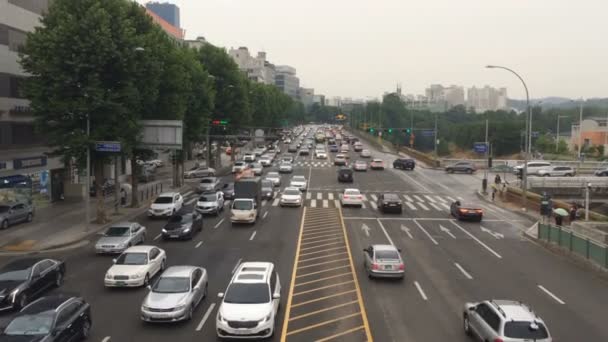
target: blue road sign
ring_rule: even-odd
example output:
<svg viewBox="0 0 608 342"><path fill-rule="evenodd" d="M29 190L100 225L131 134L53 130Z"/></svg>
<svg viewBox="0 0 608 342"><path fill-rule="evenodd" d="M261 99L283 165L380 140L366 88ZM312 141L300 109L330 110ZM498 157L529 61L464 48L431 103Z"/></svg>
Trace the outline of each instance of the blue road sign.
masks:
<svg viewBox="0 0 608 342"><path fill-rule="evenodd" d="M98 152L102 152L117 153L121 152L121 143L116 141L96 141L94 149Z"/></svg>
<svg viewBox="0 0 608 342"><path fill-rule="evenodd" d="M429 137L434 136L435 133L434 130L423 130L421 133L422 136Z"/></svg>
<svg viewBox="0 0 608 342"><path fill-rule="evenodd" d="M487 144L484 142L477 142L475 143L473 148L476 153L480 153L480 154L488 152L487 151Z"/></svg>

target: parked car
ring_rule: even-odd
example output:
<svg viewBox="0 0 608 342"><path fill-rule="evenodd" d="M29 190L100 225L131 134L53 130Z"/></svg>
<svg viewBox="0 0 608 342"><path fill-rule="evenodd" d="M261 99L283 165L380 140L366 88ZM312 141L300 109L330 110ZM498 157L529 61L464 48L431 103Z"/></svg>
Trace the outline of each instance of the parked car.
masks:
<svg viewBox="0 0 608 342"><path fill-rule="evenodd" d="M104 277L104 283L105 287L132 287L147 286L152 278L159 272L164 270L166 263L166 254L164 250L154 246L133 246L124 251L118 258L114 260L114 265L109 268Z"/></svg>
<svg viewBox="0 0 608 342"><path fill-rule="evenodd" d="M574 168L567 166L554 166L552 167L544 168L537 171L537 175L539 176L546 177L572 177L576 175L576 171Z"/></svg>
<svg viewBox="0 0 608 342"><path fill-rule="evenodd" d="M222 192L224 197L224 200L229 200L234 199L235 193L234 186L234 182L230 182L224 184L221 189Z"/></svg>
<svg viewBox="0 0 608 342"><path fill-rule="evenodd" d="M302 193L299 188L295 187L286 187L282 194L279 202L280 206L301 206L303 202Z"/></svg>
<svg viewBox="0 0 608 342"><path fill-rule="evenodd" d="M376 245L371 245L364 249L364 262L365 270L369 277L370 278L377 277L398 278L403 279L405 272L405 266L402 258L400 254L401 251L393 245L384 245L378 244Z"/></svg>
<svg viewBox="0 0 608 342"><path fill-rule="evenodd" d="M103 233L101 238L97 242L95 246L96 253L101 254L119 254L128 248L135 245L140 244L145 242L147 229L136 222L123 222L119 223L116 223L111 226Z"/></svg>
<svg viewBox="0 0 608 342"><path fill-rule="evenodd" d="M451 204L450 211L452 216L459 220L468 220L481 221L483 216L483 209L476 205L468 203L463 204L459 201L456 201Z"/></svg>
<svg viewBox="0 0 608 342"><path fill-rule="evenodd" d="M340 195L341 201L341 205L344 206L355 206L362 207L363 205L363 197L359 190L351 188L348 188L344 190L343 194Z"/></svg>
<svg viewBox="0 0 608 342"><path fill-rule="evenodd" d="M181 209L183 205L183 198L180 193L174 192L168 192L166 193L161 193L155 200L151 205L147 213L148 217L167 217L172 215Z"/></svg>
<svg viewBox="0 0 608 342"><path fill-rule="evenodd" d="M261 197L262 199L271 200L274 198L274 184L272 181L267 179L263 179L261 182L261 191L262 195Z"/></svg>
<svg viewBox="0 0 608 342"><path fill-rule="evenodd" d="M400 159L396 159L393 163L393 168L397 169L408 170L414 170L416 165L415 161L414 159L406 158L398 158Z"/></svg>
<svg viewBox="0 0 608 342"><path fill-rule="evenodd" d="M465 303L463 311L463 327L465 334L471 336L480 341L497 341L520 342L534 341L541 342L551 342L552 338L544 322L537 314L533 312L529 306L519 301L505 300L489 300L475 303Z"/></svg>
<svg viewBox="0 0 608 342"><path fill-rule="evenodd" d="M207 297L208 291L208 274L205 268L193 266L173 266L166 269L149 289L149 293L145 297L141 306L141 320L148 322L175 322L185 320L187 321L192 319L195 310L202 300Z"/></svg>
<svg viewBox="0 0 608 342"><path fill-rule="evenodd" d="M53 288L62 286L65 278L66 267L63 261L47 258L29 257L14 260L0 268L0 311L23 308L33 300Z"/></svg>
<svg viewBox="0 0 608 342"><path fill-rule="evenodd" d="M212 191L203 193L198 199L195 206L195 210L202 214L212 214L219 215L220 212L224 210L224 194L223 190Z"/></svg>
<svg viewBox="0 0 608 342"><path fill-rule="evenodd" d="M163 240L174 239L192 239L196 232L201 232L203 228L203 222L202 215L197 211L188 212L182 211L171 216L161 231Z"/></svg>
<svg viewBox="0 0 608 342"><path fill-rule="evenodd" d="M402 213L402 202L396 194L392 193L386 193L379 196L378 204L378 208L384 213L394 212L400 214Z"/></svg>
<svg viewBox="0 0 608 342"><path fill-rule="evenodd" d="M201 179L199 183L198 190L200 192L206 192L215 191L219 190L220 184L220 179L215 177L206 177L202 179Z"/></svg>
<svg viewBox="0 0 608 342"><path fill-rule="evenodd" d="M215 176L216 170L212 168L206 167L198 167L198 168L184 172L184 178L196 178L207 177L211 177Z"/></svg>
<svg viewBox="0 0 608 342"><path fill-rule="evenodd" d="M384 161L381 159L373 159L370 164L370 169L373 170L384 170L385 166Z"/></svg>
<svg viewBox="0 0 608 342"><path fill-rule="evenodd" d="M356 171L367 171L368 167L368 163L362 160L358 160L353 163L353 170Z"/></svg>
<svg viewBox="0 0 608 342"><path fill-rule="evenodd" d="M600 177L604 177L608 176L608 168L605 168L597 170L594 173L594 175Z"/></svg>
<svg viewBox="0 0 608 342"><path fill-rule="evenodd" d="M277 187L281 185L281 181L280 174L277 172L268 172L265 178L266 179L272 182L275 187Z"/></svg>
<svg viewBox="0 0 608 342"><path fill-rule="evenodd" d="M538 175L538 171L552 167L551 163L543 161L532 161L527 163L527 174L530 175ZM523 171L524 165L522 164L520 165L515 166L514 171L515 174L518 174Z"/></svg>
<svg viewBox="0 0 608 342"><path fill-rule="evenodd" d="M29 204L25 203L13 202L8 203L0 204L0 230L9 228L9 226L22 222L30 222L33 220L34 212L33 206Z"/></svg>
<svg viewBox="0 0 608 342"><path fill-rule="evenodd" d="M450 165L446 166L445 171L448 173L452 173L459 172L471 174L475 172L476 172L477 168L476 167L472 162L465 161L461 161Z"/></svg>
<svg viewBox="0 0 608 342"><path fill-rule="evenodd" d="M281 283L277 272L273 263L265 262L243 262L237 268L227 288L225 293L217 293L221 300L216 317L216 331L219 338L249 338L264 339L273 335L275 331L275 325L281 297Z"/></svg>
<svg viewBox="0 0 608 342"><path fill-rule="evenodd" d="M337 172L337 176L338 182L348 182L352 183L354 181L353 176L353 170L349 168L345 167L341 167Z"/></svg>
<svg viewBox="0 0 608 342"><path fill-rule="evenodd" d="M84 340L89 337L92 324L92 319L90 305L81 297L62 294L57 294L38 299L24 308L14 317L10 321L0 336L0 341L30 341L53 342L75 341Z"/></svg>

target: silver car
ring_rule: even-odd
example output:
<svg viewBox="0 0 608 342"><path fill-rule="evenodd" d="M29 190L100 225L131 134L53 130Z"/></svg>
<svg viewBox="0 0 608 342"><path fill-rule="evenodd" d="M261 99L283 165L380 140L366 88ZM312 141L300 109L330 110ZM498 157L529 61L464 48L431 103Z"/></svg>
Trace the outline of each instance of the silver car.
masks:
<svg viewBox="0 0 608 342"><path fill-rule="evenodd" d="M263 165L259 163L252 163L251 165L251 169L253 172L255 176L261 176L263 172Z"/></svg>
<svg viewBox="0 0 608 342"><path fill-rule="evenodd" d="M280 164L279 168L279 172L282 173L289 173L293 172L293 166L291 162L288 162L284 161Z"/></svg>
<svg viewBox="0 0 608 342"><path fill-rule="evenodd" d="M201 178L198 189L200 192L206 192L215 191L219 190L220 186L220 179L215 177L206 177L202 179Z"/></svg>
<svg viewBox="0 0 608 342"><path fill-rule="evenodd" d="M528 341L547 342L551 342L552 338L543 320L532 311L529 306L518 301L506 300L490 300L474 303L465 303L463 314L463 327L465 334L475 337L480 341L526 342Z"/></svg>
<svg viewBox="0 0 608 342"><path fill-rule="evenodd" d="M148 287L150 291L143 301L141 308L141 320L148 322L175 322L185 320L190 320L193 316L194 311L201 301L207 296L208 286L208 272L203 268L192 266L172 266L165 270L154 284Z"/></svg>
<svg viewBox="0 0 608 342"><path fill-rule="evenodd" d="M95 246L96 253L101 254L120 254L130 247L145 242L145 240L147 229L136 222L120 222L122 223L117 223L109 227L98 241Z"/></svg>
<svg viewBox="0 0 608 342"><path fill-rule="evenodd" d="M204 167L200 167L195 169L184 172L184 178L194 178L207 177L211 177L215 175L216 171L215 169L211 168Z"/></svg>
<svg viewBox="0 0 608 342"><path fill-rule="evenodd" d="M277 172L270 172L266 175L265 179L272 181L274 186L277 187L281 185L281 178L279 173Z"/></svg>
<svg viewBox="0 0 608 342"><path fill-rule="evenodd" d="M7 229L11 225L21 222L28 222L32 221L34 212L33 213L33 208L31 205L23 203L7 203L5 204L0 204L0 229Z"/></svg>
<svg viewBox="0 0 608 342"><path fill-rule="evenodd" d="M364 263L365 269L370 278L375 277L403 278L405 267L398 248L392 245L371 245L364 249Z"/></svg>

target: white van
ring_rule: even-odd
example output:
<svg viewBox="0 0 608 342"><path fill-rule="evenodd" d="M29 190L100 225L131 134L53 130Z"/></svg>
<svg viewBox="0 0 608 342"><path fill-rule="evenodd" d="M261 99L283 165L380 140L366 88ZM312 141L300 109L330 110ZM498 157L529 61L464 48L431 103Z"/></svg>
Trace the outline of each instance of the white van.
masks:
<svg viewBox="0 0 608 342"><path fill-rule="evenodd" d="M539 175L539 171L545 169L551 168L551 163L543 161L531 161L527 163L527 174L530 175ZM514 173L517 174L522 170L523 170L524 165L522 164L523 165L519 165L514 168Z"/></svg>

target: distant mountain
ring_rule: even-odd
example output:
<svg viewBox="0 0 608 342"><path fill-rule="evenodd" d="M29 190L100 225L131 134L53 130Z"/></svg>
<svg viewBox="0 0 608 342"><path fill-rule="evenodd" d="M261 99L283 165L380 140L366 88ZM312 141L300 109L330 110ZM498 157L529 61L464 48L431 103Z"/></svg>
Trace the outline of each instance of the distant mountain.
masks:
<svg viewBox="0 0 608 342"><path fill-rule="evenodd" d="M577 107L579 106L578 100L561 97L547 97L545 98L535 99L531 99L530 102L532 106L538 106L539 102L543 109L556 108L561 108L561 109ZM585 100L585 107L595 107L608 108L608 98L593 98ZM507 103L509 107L522 111L526 108L526 100L508 99Z"/></svg>

